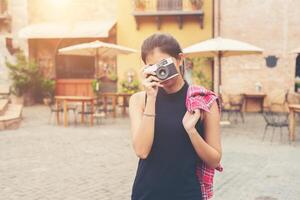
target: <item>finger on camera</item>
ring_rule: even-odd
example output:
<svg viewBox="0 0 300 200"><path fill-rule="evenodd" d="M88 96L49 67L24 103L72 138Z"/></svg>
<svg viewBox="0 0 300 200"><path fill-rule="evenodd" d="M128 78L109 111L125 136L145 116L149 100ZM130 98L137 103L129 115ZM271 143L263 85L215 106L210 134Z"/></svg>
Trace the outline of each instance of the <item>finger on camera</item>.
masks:
<svg viewBox="0 0 300 200"><path fill-rule="evenodd" d="M151 75L147 78L151 83L153 81L160 82L160 78L159 80L156 76Z"/></svg>
<svg viewBox="0 0 300 200"><path fill-rule="evenodd" d="M153 71L143 71L144 77L146 78L151 75L155 75L157 74Z"/></svg>
<svg viewBox="0 0 300 200"><path fill-rule="evenodd" d="M154 85L159 87L163 87L163 85L161 83L157 82L151 82L155 84Z"/></svg>
<svg viewBox="0 0 300 200"><path fill-rule="evenodd" d="M153 88L160 87L160 84L156 82L151 82L150 81L149 86Z"/></svg>

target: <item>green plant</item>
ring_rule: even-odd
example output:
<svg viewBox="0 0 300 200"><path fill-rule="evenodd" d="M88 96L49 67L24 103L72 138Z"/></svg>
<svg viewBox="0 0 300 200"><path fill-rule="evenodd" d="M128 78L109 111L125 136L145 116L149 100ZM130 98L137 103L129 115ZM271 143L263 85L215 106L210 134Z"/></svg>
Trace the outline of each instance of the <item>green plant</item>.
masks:
<svg viewBox="0 0 300 200"><path fill-rule="evenodd" d="M96 95L97 94L100 92L101 88L101 84L100 80L95 79L92 81L92 85L93 91Z"/></svg>
<svg viewBox="0 0 300 200"><path fill-rule="evenodd" d="M42 80L41 87L43 96L46 97L52 97L54 96L55 86L55 82L56 84L55 80L45 78L43 79Z"/></svg>
<svg viewBox="0 0 300 200"><path fill-rule="evenodd" d="M23 53L24 52L18 52L16 55L16 63L11 63L7 61L6 60L6 65L10 71L9 74L12 81L12 91L15 95L20 96L24 95L26 93L30 93L35 97L39 96L41 92L41 89L42 75L37 65L34 61L28 61Z"/></svg>
<svg viewBox="0 0 300 200"><path fill-rule="evenodd" d="M193 66L192 77L194 81L196 85L197 84L198 84L210 89L212 89L212 82L206 75L203 71L203 67L205 67L210 64L210 59L206 58L194 57L196 58L189 59L192 61L194 68Z"/></svg>
<svg viewBox="0 0 300 200"><path fill-rule="evenodd" d="M146 5L146 1L144 0L134 0L135 6L137 8L141 9L145 9Z"/></svg>
<svg viewBox="0 0 300 200"><path fill-rule="evenodd" d="M124 80L121 82L122 90L121 88L122 92L132 94L139 91L139 81L136 79L132 80L134 81L128 82L128 80Z"/></svg>
<svg viewBox="0 0 300 200"><path fill-rule="evenodd" d="M118 76L117 75L115 72L109 72L108 77L109 79L113 81L117 81L118 80Z"/></svg>
<svg viewBox="0 0 300 200"><path fill-rule="evenodd" d="M203 1L201 0L190 0L190 3L194 8L199 9L202 7L203 3Z"/></svg>

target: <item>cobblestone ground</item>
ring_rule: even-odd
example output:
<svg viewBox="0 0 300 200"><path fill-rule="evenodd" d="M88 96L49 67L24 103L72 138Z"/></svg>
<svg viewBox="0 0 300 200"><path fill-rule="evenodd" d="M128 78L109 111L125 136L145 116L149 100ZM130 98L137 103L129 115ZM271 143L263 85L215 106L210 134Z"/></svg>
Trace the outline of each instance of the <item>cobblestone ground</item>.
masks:
<svg viewBox="0 0 300 200"><path fill-rule="evenodd" d="M36 106L24 109L24 121L21 128L17 130L0 132L0 200L33 200L37 199L54 200L123 200L130 199L130 192L137 164L137 160L131 147L129 136L129 118L107 119L102 124L94 127L79 125L72 125L67 128L48 123L49 114L47 108L42 106ZM216 175L215 182L215 200L273 200L277 199L290 200L300 200L300 137L299 133L297 140L292 146L287 143L287 131L284 130L284 139L280 142L279 133L275 133L273 143L270 142L271 130L263 143L261 139L264 126L263 118L259 115L247 115L245 124L239 124L222 128L223 157L222 161L225 171Z"/></svg>

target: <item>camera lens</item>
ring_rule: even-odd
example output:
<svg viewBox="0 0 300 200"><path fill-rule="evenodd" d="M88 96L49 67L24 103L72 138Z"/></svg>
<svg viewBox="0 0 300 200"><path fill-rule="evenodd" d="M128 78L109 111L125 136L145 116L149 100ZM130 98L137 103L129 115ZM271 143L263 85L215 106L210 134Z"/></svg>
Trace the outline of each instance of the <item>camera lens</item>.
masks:
<svg viewBox="0 0 300 200"><path fill-rule="evenodd" d="M161 66L163 67L159 67L156 72L157 76L160 80L163 80L167 78L169 74L169 71L167 67Z"/></svg>

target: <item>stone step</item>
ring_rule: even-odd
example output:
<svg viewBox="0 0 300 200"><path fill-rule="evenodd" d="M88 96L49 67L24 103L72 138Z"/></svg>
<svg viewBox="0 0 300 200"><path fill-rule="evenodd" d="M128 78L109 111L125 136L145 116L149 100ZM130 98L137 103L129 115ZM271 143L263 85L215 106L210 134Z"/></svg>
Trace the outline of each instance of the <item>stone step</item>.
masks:
<svg viewBox="0 0 300 200"><path fill-rule="evenodd" d="M0 99L0 116L3 116L7 110L9 101L8 99Z"/></svg>
<svg viewBox="0 0 300 200"><path fill-rule="evenodd" d="M6 111L3 116L0 116L0 130L15 129L17 129L19 126L21 122L22 118L22 113L23 105L15 104L8 104L8 107Z"/></svg>

